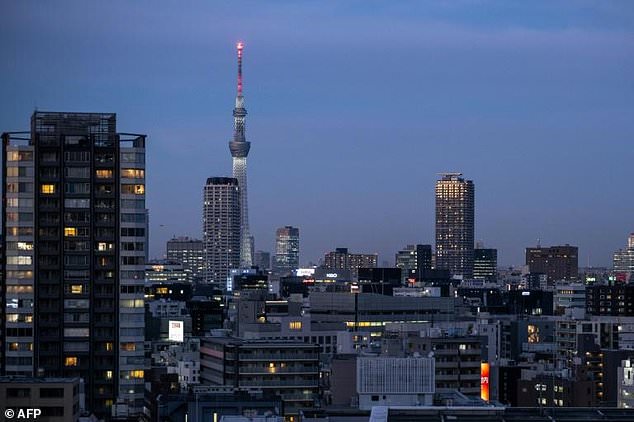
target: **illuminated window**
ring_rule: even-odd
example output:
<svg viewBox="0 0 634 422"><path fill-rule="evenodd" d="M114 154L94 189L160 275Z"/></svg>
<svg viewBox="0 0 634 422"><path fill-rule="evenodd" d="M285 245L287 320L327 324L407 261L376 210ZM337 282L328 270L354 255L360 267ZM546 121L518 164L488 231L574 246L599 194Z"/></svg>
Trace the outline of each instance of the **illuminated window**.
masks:
<svg viewBox="0 0 634 422"><path fill-rule="evenodd" d="M6 321L9 322L18 322L19 314L6 314Z"/></svg>
<svg viewBox="0 0 634 422"><path fill-rule="evenodd" d="M293 321L289 322L289 329L294 330L301 330L302 328L302 322L300 321Z"/></svg>
<svg viewBox="0 0 634 422"><path fill-rule="evenodd" d="M55 185L53 184L45 184L41 185L41 193L44 194L54 194L55 192Z"/></svg>
<svg viewBox="0 0 634 422"><path fill-rule="evenodd" d="M144 177L144 170L142 169L122 169L121 172L121 178L139 179L143 179Z"/></svg>
<svg viewBox="0 0 634 422"><path fill-rule="evenodd" d="M79 358L70 356L65 358L65 362L64 365L68 367L73 367L78 366L78 359Z"/></svg>
<svg viewBox="0 0 634 422"><path fill-rule="evenodd" d="M105 372L105 378L109 380L113 378L113 371L109 370L108 370L106 371Z"/></svg>
<svg viewBox="0 0 634 422"><path fill-rule="evenodd" d="M121 343L121 350L126 351L135 351L136 349L136 344L134 343Z"/></svg>
<svg viewBox="0 0 634 422"><path fill-rule="evenodd" d="M156 289L156 293L159 294L168 294L168 288L166 287L160 287Z"/></svg>
<svg viewBox="0 0 634 422"><path fill-rule="evenodd" d="M70 289L72 294L82 294L83 292L83 285L79 284L81 285L71 285L71 289Z"/></svg>
<svg viewBox="0 0 634 422"><path fill-rule="evenodd" d="M67 237L73 237L77 236L77 228L73 227L65 227L64 230L64 236Z"/></svg>
<svg viewBox="0 0 634 422"><path fill-rule="evenodd" d="M144 185L140 184L138 185L134 185L134 193L138 195L140 195L144 194L145 188L144 190Z"/></svg>
<svg viewBox="0 0 634 422"><path fill-rule="evenodd" d="M100 179L108 178L112 178L113 176L113 171L108 169L99 169L97 170L96 171L96 177Z"/></svg>
<svg viewBox="0 0 634 422"><path fill-rule="evenodd" d="M97 245L97 250L100 251L108 251L113 249L114 247L115 246L111 243L103 242L99 242Z"/></svg>
<svg viewBox="0 0 634 422"><path fill-rule="evenodd" d="M20 250L33 250L33 243L31 242L17 242L17 249Z"/></svg>
<svg viewBox="0 0 634 422"><path fill-rule="evenodd" d="M19 343L15 342L11 343L9 343L9 350L13 351L17 351L19 348Z"/></svg>
<svg viewBox="0 0 634 422"><path fill-rule="evenodd" d="M113 343L111 342L107 342L106 341L105 346L106 351L112 351L113 349Z"/></svg>

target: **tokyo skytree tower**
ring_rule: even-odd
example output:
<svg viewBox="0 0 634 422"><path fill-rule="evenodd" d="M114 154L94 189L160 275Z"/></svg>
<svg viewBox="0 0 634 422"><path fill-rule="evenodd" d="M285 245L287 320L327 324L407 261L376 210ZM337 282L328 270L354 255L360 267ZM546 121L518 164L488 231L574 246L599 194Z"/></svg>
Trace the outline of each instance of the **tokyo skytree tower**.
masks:
<svg viewBox="0 0 634 422"><path fill-rule="evenodd" d="M229 143L229 147L233 160L233 177L238 180L240 195L241 223L240 250L240 264L242 268L247 268L251 267L253 258L252 243L249 229L247 183L247 158L250 148L250 142L246 142L245 131L245 120L247 112L244 106L242 75L242 60L244 45L241 41L236 44L237 52L238 67L237 82L237 93L235 101L235 108L233 109L234 123L234 128L233 139Z"/></svg>

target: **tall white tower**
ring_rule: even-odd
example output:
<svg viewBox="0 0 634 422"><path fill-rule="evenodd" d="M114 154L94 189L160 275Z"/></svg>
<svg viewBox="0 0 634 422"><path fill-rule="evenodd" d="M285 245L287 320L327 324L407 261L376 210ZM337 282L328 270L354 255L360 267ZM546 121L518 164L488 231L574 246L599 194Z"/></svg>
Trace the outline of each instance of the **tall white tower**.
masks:
<svg viewBox="0 0 634 422"><path fill-rule="evenodd" d="M244 45L241 41L236 44L237 52L238 65L237 86L237 93L233 112L234 120L234 129L233 140L228 143L233 160L233 177L238 180L240 195L241 227L240 246L240 266L243 268L251 267L253 259L252 242L249 229L247 182L247 158L250 148L250 142L246 142L245 131L245 120L247 113L244 104L242 77L242 57Z"/></svg>

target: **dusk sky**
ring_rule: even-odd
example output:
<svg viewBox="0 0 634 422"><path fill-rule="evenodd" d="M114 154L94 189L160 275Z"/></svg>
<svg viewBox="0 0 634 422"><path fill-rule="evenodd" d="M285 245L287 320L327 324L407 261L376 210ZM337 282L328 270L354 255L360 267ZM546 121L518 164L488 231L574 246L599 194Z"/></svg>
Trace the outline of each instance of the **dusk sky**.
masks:
<svg viewBox="0 0 634 422"><path fill-rule="evenodd" d="M439 172L460 171L476 186L476 239L499 250L499 264L523 264L525 246L567 244L579 245L579 265L610 266L613 251L624 246L629 232L634 231L634 1L449 1L439 2L345 1L212 2L138 1L0 1L0 131L28 130L32 110L117 112L118 131L147 133L147 199L151 221L151 257L161 257L172 234L201 237L202 189L207 177L231 174L231 158L227 144L231 137L236 68L235 41L245 42L244 75L249 153L249 211L257 249L274 251L274 229L287 224L301 228L301 262L316 261L334 247L347 247L356 252L377 252L392 265L395 251L410 243L434 243L434 185Z"/></svg>

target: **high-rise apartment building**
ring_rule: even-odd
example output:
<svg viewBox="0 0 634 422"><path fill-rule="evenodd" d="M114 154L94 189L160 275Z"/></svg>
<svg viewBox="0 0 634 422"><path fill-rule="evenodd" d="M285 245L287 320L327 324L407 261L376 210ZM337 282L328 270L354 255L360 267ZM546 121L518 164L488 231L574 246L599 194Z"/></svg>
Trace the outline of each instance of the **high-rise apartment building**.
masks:
<svg viewBox="0 0 634 422"><path fill-rule="evenodd" d="M440 180L436 182L435 194L436 198L436 268L448 270L454 275L460 275L466 278L471 278L473 274L474 230L475 189L472 181L463 179L461 173L443 173Z"/></svg>
<svg viewBox="0 0 634 422"><path fill-rule="evenodd" d="M632 280L632 274L634 274L634 233L629 235L627 248L616 251L613 256L613 266L614 272L618 274L622 274L622 278L626 281Z"/></svg>
<svg viewBox="0 0 634 422"><path fill-rule="evenodd" d="M240 213L240 192L238 180L234 178L220 177L208 178L204 190L203 223L203 237L205 264L205 282L214 284L224 291L226 288L230 270L240 267L240 241L241 237L240 226L241 222Z"/></svg>
<svg viewBox="0 0 634 422"><path fill-rule="evenodd" d="M497 249L483 248L476 248L474 251L473 279L484 280L488 282L495 282L497 278Z"/></svg>
<svg viewBox="0 0 634 422"><path fill-rule="evenodd" d="M193 282L202 280L204 275L204 248L203 241L198 239L194 239L187 237L175 237L167 242L167 260L179 262L183 267L189 281Z"/></svg>
<svg viewBox="0 0 634 422"><path fill-rule="evenodd" d="M376 254L357 254L349 253L347 248L336 248L335 251L332 251L325 254L323 267L332 270L350 270L355 279L359 268L373 268L377 267L378 255Z"/></svg>
<svg viewBox="0 0 634 422"><path fill-rule="evenodd" d="M1 343L3 347L2 370L5 375L16 375L84 378L87 408L102 417L110 417L113 405L131 415L141 413L144 401L144 272L146 241L145 176L145 135L116 133L116 115L111 113L58 113L37 111L32 115L30 137L27 132L3 134L3 208L2 217L3 247L6 252L5 270L2 276L2 298L3 322Z"/></svg>
<svg viewBox="0 0 634 422"><path fill-rule="evenodd" d="M530 273L537 273L546 274L549 282L564 280L576 280L578 277L578 248L574 246L566 245L565 246L539 247L526 248L526 263Z"/></svg>
<svg viewBox="0 0 634 422"><path fill-rule="evenodd" d="M245 106L243 93L242 62L244 43L238 42L236 47L237 49L238 71L237 80L237 91L233 113L234 119L234 130L233 139L229 142L229 146L232 158L233 177L238 181L240 200L240 227L241 231L240 244L240 267L247 268L251 267L253 260L253 239L250 234L249 226L248 209L247 180L247 158L250 148L250 142L246 141L245 129L246 129L245 123L247 112Z"/></svg>
<svg viewBox="0 0 634 422"><path fill-rule="evenodd" d="M287 226L276 229L276 236L275 270L277 274L287 275L299 267L299 229L291 226Z"/></svg>
<svg viewBox="0 0 634 422"><path fill-rule="evenodd" d="M431 245L424 245L418 244L416 245L408 245L402 250L397 252L395 259L396 267L401 269L402 284L405 284L409 278L419 279L421 273L432 269L432 254L433 256Z"/></svg>

